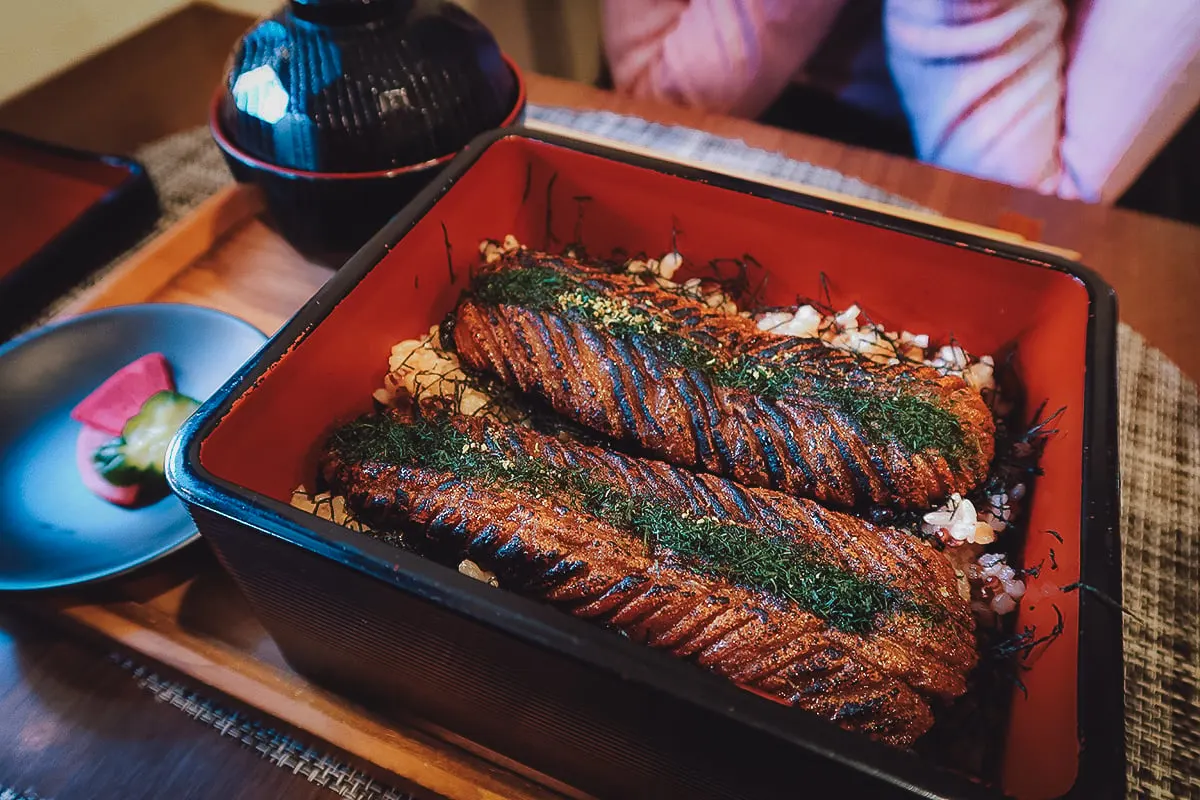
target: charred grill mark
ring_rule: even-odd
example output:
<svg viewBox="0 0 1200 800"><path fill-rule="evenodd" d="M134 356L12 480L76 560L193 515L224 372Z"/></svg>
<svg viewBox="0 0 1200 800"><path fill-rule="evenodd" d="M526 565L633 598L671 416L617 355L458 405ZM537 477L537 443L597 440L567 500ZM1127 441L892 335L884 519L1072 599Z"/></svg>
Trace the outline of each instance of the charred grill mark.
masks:
<svg viewBox="0 0 1200 800"><path fill-rule="evenodd" d="M780 454L772 440L771 433L760 424L751 406L744 418L745 422L743 427L758 445L765 473L767 479L765 485L770 488L774 489L779 487L784 477L784 467Z"/></svg>
<svg viewBox="0 0 1200 800"><path fill-rule="evenodd" d="M493 522L483 526L470 537L466 549L468 554L476 557L492 552L499 541L502 533L501 529L497 523Z"/></svg>
<svg viewBox="0 0 1200 800"><path fill-rule="evenodd" d="M618 361L628 375L633 391L627 398L638 411L638 420L631 426L630 430L645 430L649 437L665 438L665 433L655 420L643 400L649 388L639 361L623 341L613 340L610 352L614 355L613 366L617 367Z"/></svg>
<svg viewBox="0 0 1200 800"><path fill-rule="evenodd" d="M810 466L800 447L803 438L797 435L792 426L791 420L784 416L773 402L757 399L753 407L762 412L774 425L768 428L768 434L776 435L783 441L790 459L790 465L798 469L801 473L803 484L809 486L818 486L816 474ZM781 487L787 477L786 473L781 473L779 482Z"/></svg>
<svg viewBox="0 0 1200 800"><path fill-rule="evenodd" d="M528 337L524 328L517 319L516 324L511 324L508 329L511 339L520 349L520 351L528 362L536 364L538 359L538 351L534 349L533 344Z"/></svg>
<svg viewBox="0 0 1200 800"><path fill-rule="evenodd" d="M721 511L720 501L704 483L695 476L680 470L675 470L655 463L648 470L648 482L652 481L662 487L662 496L673 498L684 498L688 503L688 510L696 516L706 517L710 515L718 515Z"/></svg>
<svg viewBox="0 0 1200 800"><path fill-rule="evenodd" d="M613 387L613 402L621 418L624 431L630 432L644 429L639 424L634 408L640 398L628 390L625 378L618 362L613 357L606 357L604 361L604 367ZM616 354L618 348L610 343L606 355Z"/></svg>
<svg viewBox="0 0 1200 800"><path fill-rule="evenodd" d="M902 490L897 482L889 465L886 452L872 448L865 448L864 457L870 465L872 471L882 485L885 493L890 496L902 496Z"/></svg>
<svg viewBox="0 0 1200 800"><path fill-rule="evenodd" d="M691 390L691 382L689 376L685 373L666 381L666 386L672 389L687 413L680 416L679 423L684 426L692 441L697 464L708 469L712 463L713 453L702 425L701 411Z"/></svg>
<svg viewBox="0 0 1200 800"><path fill-rule="evenodd" d="M540 341L546 353L551 369L561 374L566 372L567 366L546 322L547 315L529 314L528 323ZM564 391L569 392L569 385L564 380Z"/></svg>
<svg viewBox="0 0 1200 800"><path fill-rule="evenodd" d="M538 325L544 333L545 346L554 353L554 365L558 370L559 377L556 392L562 391L564 397L570 397L576 390L572 389L572 378L576 378L577 370L570 361L570 354L575 353L576 345L560 319L551 314L538 314Z"/></svg>
<svg viewBox="0 0 1200 800"><path fill-rule="evenodd" d="M681 393L686 389L688 402L692 403L699 410L692 422L697 437L704 437L705 451L710 454L705 466L709 470L722 473L728 469L729 465L726 459L727 449L719 437L714 421L720 418L715 399L710 390L707 376L693 370L687 372L682 376Z"/></svg>
<svg viewBox="0 0 1200 800"><path fill-rule="evenodd" d="M628 488L632 495L645 480L642 465L635 460L623 461L615 459L609 460L589 453L585 460L589 469L601 471L618 478L621 484Z"/></svg>
<svg viewBox="0 0 1200 800"><path fill-rule="evenodd" d="M605 363L605 341L595 332L584 326L571 326L575 340L580 346L577 352L582 370L585 362L589 362L587 372L595 393L585 400L586 423L617 439L624 439L633 433L621 424L621 420L614 404L619 399L615 395L615 389ZM579 410L570 408L571 397L555 398L555 410L570 417Z"/></svg>
<svg viewBox="0 0 1200 800"><path fill-rule="evenodd" d="M719 516L723 511L723 506L720 499L702 482L694 479L685 479L681 477L679 481L682 491L682 496L687 498L694 514L702 516Z"/></svg>
<svg viewBox="0 0 1200 800"><path fill-rule="evenodd" d="M857 496L870 496L872 487L871 482L861 464L860 460L856 458L849 443L841 437L838 423L834 422L828 428L829 438L840 456L840 460L849 473L853 483L853 490Z"/></svg>
<svg viewBox="0 0 1200 800"><path fill-rule="evenodd" d="M696 323L695 315L691 309L684 307L676 307L672 308L668 307L667 312L670 317L679 322L685 326L692 325Z"/></svg>
<svg viewBox="0 0 1200 800"><path fill-rule="evenodd" d="M843 705L833 714L832 719L837 720L846 720L872 714L878 709L878 698L873 698L865 702L860 703L856 702L850 702Z"/></svg>
<svg viewBox="0 0 1200 800"><path fill-rule="evenodd" d="M657 495L662 495L665 488L655 472L653 463L639 459L613 458L615 459L598 459L597 465L602 474L616 472L629 475L631 495L639 495L645 493L653 492ZM654 498L661 501L661 496Z"/></svg>
<svg viewBox="0 0 1200 800"><path fill-rule="evenodd" d="M724 495L729 497L732 502L732 506L727 503L724 507L726 513L732 514L735 508L747 522L758 519L753 509L754 504L750 496L750 492L734 482L721 481L719 484L724 491ZM781 530L789 526L783 525Z"/></svg>
<svg viewBox="0 0 1200 800"><path fill-rule="evenodd" d="M780 337L778 341L770 343L757 350L755 354L767 360L779 359L793 347L787 339Z"/></svg>
<svg viewBox="0 0 1200 800"><path fill-rule="evenodd" d="M568 355L565 361L568 365L564 372L561 384L563 391L563 398L579 397L592 398L598 395L595 385L589 380L586 372L580 368L580 364L570 356L582 357L583 346L574 333L573 326L563 319L554 315L544 315L562 340L564 348Z"/></svg>
<svg viewBox="0 0 1200 800"><path fill-rule="evenodd" d="M703 421L714 430L719 424L721 419L721 403L714 395L710 381L706 376L693 372L690 377L696 393L701 399L707 412Z"/></svg>
<svg viewBox="0 0 1200 800"><path fill-rule="evenodd" d="M490 449L497 450L508 450L515 453L530 454L527 450L524 443L513 428L498 428L489 429L486 435L485 442Z"/></svg>
<svg viewBox="0 0 1200 800"><path fill-rule="evenodd" d="M544 571L545 585L548 590L561 585L578 576L586 570L586 563L582 561L564 557Z"/></svg>
<svg viewBox="0 0 1200 800"><path fill-rule="evenodd" d="M639 357L645 371L652 380L661 381L664 377L664 372L658 356L646 343L643 336L631 337L630 343L633 350Z"/></svg>
<svg viewBox="0 0 1200 800"><path fill-rule="evenodd" d="M816 510L811 516L809 521L814 529L822 535L825 540L831 544L840 538L833 528L830 524L826 514ZM771 507L770 517L777 518L779 513L777 509ZM836 549L832 545L830 549Z"/></svg>

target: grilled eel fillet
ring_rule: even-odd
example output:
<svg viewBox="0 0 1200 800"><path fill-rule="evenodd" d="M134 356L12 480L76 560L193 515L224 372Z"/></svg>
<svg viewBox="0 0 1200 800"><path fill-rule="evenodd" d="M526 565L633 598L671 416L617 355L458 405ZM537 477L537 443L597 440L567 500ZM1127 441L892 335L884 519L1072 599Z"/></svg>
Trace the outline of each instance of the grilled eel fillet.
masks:
<svg viewBox="0 0 1200 800"><path fill-rule="evenodd" d="M451 444L449 456L475 448L502 465L540 464L550 475L584 475L641 504L656 503L690 519L714 518L743 526L749 535L798 543L829 569L890 587L907 602L869 616L866 626L849 631L832 623L828 609L809 610L778 595L718 576L629 530L580 508L568 491L544 492L511 477L461 477L464 470L430 458L356 455L334 435L320 456L322 475L360 519L377 530L405 530L423 542L423 550L457 560L467 557L496 574L503 586L620 630L630 638L693 661L734 682L895 745L907 746L932 726L929 699L960 696L977 658L968 603L958 590L954 569L940 553L916 538L770 490L743 487L725 479L553 438L525 428L465 417L444 421L463 437ZM421 423L394 411L371 420L403 428Z"/></svg>
<svg viewBox="0 0 1200 800"><path fill-rule="evenodd" d="M546 399L558 413L667 461L844 508L878 506L923 509L937 504L954 492L966 493L985 478L994 452L994 421L982 398L957 377L944 376L920 364L883 365L824 346L819 340L784 336L758 330L753 320L711 309L699 300L565 257L520 250L483 269L451 317L453 345L463 363ZM782 369L795 378L773 397L754 385ZM921 446L921 435L935 429L935 421L952 435L951 447ZM935 416L903 419L894 410L897 397ZM680 364L679 345L692 349L692 366ZM711 354L710 364L696 368L696 353ZM503 283L519 272L516 289L505 293ZM886 427L907 429L911 445ZM673 339L674 353L662 348L664 332ZM872 401L865 412L852 408L862 398Z"/></svg>

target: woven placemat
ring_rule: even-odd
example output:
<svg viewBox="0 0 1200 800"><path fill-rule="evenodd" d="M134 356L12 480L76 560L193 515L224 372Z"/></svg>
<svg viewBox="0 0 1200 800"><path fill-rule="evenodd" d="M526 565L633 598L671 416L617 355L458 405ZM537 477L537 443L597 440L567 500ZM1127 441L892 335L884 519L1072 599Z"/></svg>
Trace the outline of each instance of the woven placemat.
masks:
<svg viewBox="0 0 1200 800"><path fill-rule="evenodd" d="M259 757L277 767L288 770L312 783L323 787L344 800L417 800L413 795L382 784L334 755L302 742L242 713L223 707L183 684L163 677L152 670L114 654L112 660L128 671L140 688L152 694L156 701L170 705L192 719L256 752Z"/></svg>
<svg viewBox="0 0 1200 800"><path fill-rule="evenodd" d="M1131 796L1154 798L1200 798L1200 533L1196 528L1200 510L1200 401L1196 386L1174 363L1124 324L1119 331L1119 387L1123 600L1128 612L1124 625L1127 774Z"/></svg>
<svg viewBox="0 0 1200 800"><path fill-rule="evenodd" d="M1200 797L1200 639L1200 534L1195 521L1200 517L1200 401L1196 384L1134 331L1122 324L1119 333L1120 449L1122 476L1122 560L1124 572L1125 634L1126 723L1128 755L1128 788L1131 796L1154 798ZM663 125L617 114L530 106L529 117L684 157L920 210L917 204L842 174L699 131ZM231 179L204 129L197 129L154 143L138 153L158 189L164 212L154 235L168 227ZM103 277L102 269L88 283Z"/></svg>

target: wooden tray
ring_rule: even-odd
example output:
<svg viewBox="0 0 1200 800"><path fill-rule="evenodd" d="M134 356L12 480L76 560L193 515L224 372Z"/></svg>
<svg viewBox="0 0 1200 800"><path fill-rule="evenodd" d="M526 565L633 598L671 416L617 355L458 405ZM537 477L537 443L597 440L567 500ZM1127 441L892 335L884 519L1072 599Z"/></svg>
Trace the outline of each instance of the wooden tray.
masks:
<svg viewBox="0 0 1200 800"><path fill-rule="evenodd" d="M58 613L162 664L420 786L454 800L548 800L581 794L463 742L453 743L427 732L376 719L366 710L311 684L291 670L236 588L202 543L121 579L79 591L50 595L49 604ZM146 302L178 302L211 307L239 316L271 335L333 274L333 270L307 261L260 219L263 207L257 190L234 185L217 194L66 307L60 318L108 306ZM39 596L28 603L44 611L48 598Z"/></svg>
<svg viewBox="0 0 1200 800"><path fill-rule="evenodd" d="M235 587L203 545L198 545L126 577L97 587L50 596L49 607L62 616L170 668L435 793L456 799L512 798L526 800L584 796L577 791L449 735L379 720L366 710L311 684L290 669ZM333 273L329 268L309 262L288 245L261 218L264 206L256 189L233 185L211 198L181 222L117 268L60 313L61 318L108 306L146 302L179 302L212 307L243 318L266 333L274 333ZM964 232L1040 247L1017 234L885 207L888 212ZM786 188L876 210L881 204L771 180ZM48 601L41 596L29 604L44 612ZM1076 254L1043 248L1070 257Z"/></svg>

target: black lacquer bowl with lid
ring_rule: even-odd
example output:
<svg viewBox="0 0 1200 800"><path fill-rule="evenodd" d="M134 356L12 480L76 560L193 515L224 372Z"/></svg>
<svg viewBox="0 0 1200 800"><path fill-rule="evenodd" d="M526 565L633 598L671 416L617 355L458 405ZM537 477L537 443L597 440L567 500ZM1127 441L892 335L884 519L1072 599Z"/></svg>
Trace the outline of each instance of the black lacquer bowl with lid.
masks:
<svg viewBox="0 0 1200 800"><path fill-rule="evenodd" d="M294 0L253 27L240 41L214 99L210 119L212 132L236 178L262 186L273 218L286 238L306 254L335 258L353 252L438 173L447 162L481 132L518 123L524 113L525 93L519 70L500 50L490 32L471 15L445 0Z"/></svg>

